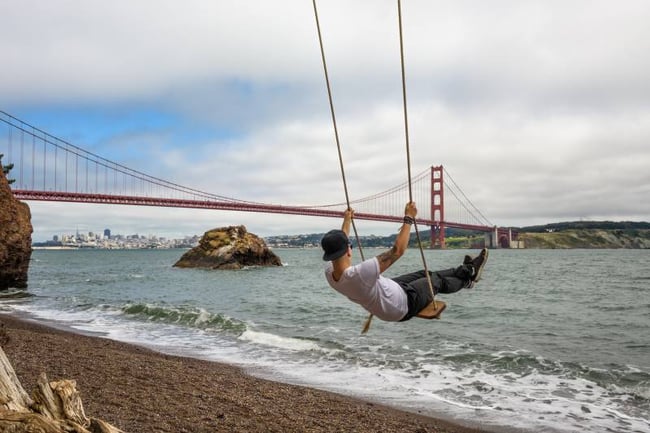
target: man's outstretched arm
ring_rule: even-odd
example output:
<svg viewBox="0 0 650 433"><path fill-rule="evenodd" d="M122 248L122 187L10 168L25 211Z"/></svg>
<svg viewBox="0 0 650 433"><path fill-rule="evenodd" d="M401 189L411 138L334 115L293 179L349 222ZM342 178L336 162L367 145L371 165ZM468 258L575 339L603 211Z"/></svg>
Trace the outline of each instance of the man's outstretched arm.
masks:
<svg viewBox="0 0 650 433"><path fill-rule="evenodd" d="M344 213L344 219L343 221L341 230L348 236L349 236L349 232L354 212L351 208L348 208Z"/></svg>
<svg viewBox="0 0 650 433"><path fill-rule="evenodd" d="M414 202L408 202L405 208L405 215L404 222L400 229L393 247L389 250L377 256L377 259L382 273L387 269L401 257L407 249L410 236L410 231L412 222L417 214L417 209Z"/></svg>

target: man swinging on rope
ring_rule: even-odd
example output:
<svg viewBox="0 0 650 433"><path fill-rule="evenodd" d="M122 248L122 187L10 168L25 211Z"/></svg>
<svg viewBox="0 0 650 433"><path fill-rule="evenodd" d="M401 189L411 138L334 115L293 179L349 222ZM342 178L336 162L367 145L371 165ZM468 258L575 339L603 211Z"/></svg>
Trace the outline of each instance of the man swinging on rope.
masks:
<svg viewBox="0 0 650 433"><path fill-rule="evenodd" d="M411 225L415 222L417 210L414 202L408 202L405 208L404 222L391 249L375 257L366 260L356 265L352 265L352 249L348 236L353 214L353 209L346 210L341 230L332 230L325 234L321 241L321 245L324 251L323 260L328 261L325 271L326 278L330 286L364 308L372 314L385 321L405 321L411 319L432 301L429 283L424 270L399 276L391 279L383 276L384 272L404 254L409 243ZM488 250L484 248L476 258L466 256L462 265L451 269L429 272L435 293L453 293L465 288L472 288L480 277L488 256Z"/></svg>

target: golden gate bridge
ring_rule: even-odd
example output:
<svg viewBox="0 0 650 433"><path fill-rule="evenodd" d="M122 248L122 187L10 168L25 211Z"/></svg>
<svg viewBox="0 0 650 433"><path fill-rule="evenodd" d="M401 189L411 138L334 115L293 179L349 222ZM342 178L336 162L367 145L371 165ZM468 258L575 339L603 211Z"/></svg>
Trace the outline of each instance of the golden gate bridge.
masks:
<svg viewBox="0 0 650 433"><path fill-rule="evenodd" d="M10 177L14 180L12 191L16 198L28 201L48 201L207 209L341 218L347 203L307 205L270 204L243 200L198 190L159 178L110 160L65 141L0 110L0 154L4 154L3 164L14 164ZM495 227L471 202L441 164L429 168L411 178L413 200L418 204L418 224L431 227L431 247L445 248L445 229L452 228L486 233L486 247L509 247L513 237L512 229ZM408 183L406 182L382 192L350 201L356 219L392 222L401 222L403 217L403 205L409 200Z"/></svg>

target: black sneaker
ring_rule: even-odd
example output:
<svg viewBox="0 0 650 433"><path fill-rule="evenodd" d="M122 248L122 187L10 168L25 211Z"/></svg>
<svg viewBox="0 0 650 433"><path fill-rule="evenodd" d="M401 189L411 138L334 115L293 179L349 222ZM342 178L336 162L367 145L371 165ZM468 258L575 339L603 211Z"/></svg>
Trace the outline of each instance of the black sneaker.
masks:
<svg viewBox="0 0 650 433"><path fill-rule="evenodd" d="M462 268L466 270L465 272L469 273L471 276L465 281L464 288L473 288L474 283L472 279L474 272L473 258L469 255L465 255ZM460 278L465 279L464 276L459 276Z"/></svg>
<svg viewBox="0 0 650 433"><path fill-rule="evenodd" d="M483 269L487 261L488 257L488 248L483 248L477 257L472 260L472 265L474 268L474 274L472 278L472 282L476 282L480 280Z"/></svg>

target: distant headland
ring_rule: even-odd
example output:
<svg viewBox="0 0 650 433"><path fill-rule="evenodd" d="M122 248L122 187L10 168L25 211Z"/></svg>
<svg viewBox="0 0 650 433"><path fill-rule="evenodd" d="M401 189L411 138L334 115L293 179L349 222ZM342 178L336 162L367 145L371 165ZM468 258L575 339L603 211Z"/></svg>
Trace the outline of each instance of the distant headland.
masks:
<svg viewBox="0 0 650 433"><path fill-rule="evenodd" d="M650 222L575 221L523 227L512 227L518 234L518 239L523 242L523 247L529 249L608 248L613 249L621 248L644 249L650 248ZM54 240L32 244L36 248L66 249L81 248L129 249L191 248L197 246L200 237L195 235L179 239L167 239L155 236L131 236L111 235L102 237L79 234L59 237ZM320 248L320 240L324 233L302 234L270 236L263 238L269 247L282 248ZM447 249L482 248L483 233L448 229L446 233ZM359 236L363 247L389 248L395 242L395 235L379 236L370 234ZM430 244L430 230L424 230L419 233L424 247L428 248ZM415 233L411 235L411 247L416 245Z"/></svg>
<svg viewBox="0 0 650 433"><path fill-rule="evenodd" d="M617 249L622 248L645 249L650 248L650 222L575 221L523 227L512 227L518 234L518 239L523 242L523 247L530 249L557 249L586 248ZM314 234L273 236L265 238L268 245L272 247L319 247L323 232ZM448 249L479 248L483 246L484 238L483 233L448 229L446 233L446 244ZM362 235L360 240L363 247L391 247L395 240L395 235L386 236ZM429 247L431 235L430 230L420 231L420 236L424 247ZM412 247L417 242L414 233L411 237Z"/></svg>

